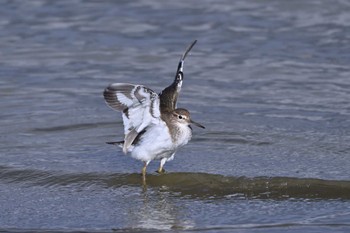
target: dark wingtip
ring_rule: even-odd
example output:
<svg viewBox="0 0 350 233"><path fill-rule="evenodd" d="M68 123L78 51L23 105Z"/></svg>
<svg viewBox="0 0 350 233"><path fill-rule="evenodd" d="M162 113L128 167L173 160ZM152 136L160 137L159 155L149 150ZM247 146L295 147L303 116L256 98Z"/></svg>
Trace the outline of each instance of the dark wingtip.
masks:
<svg viewBox="0 0 350 233"><path fill-rule="evenodd" d="M197 42L197 40L194 40L186 49L182 56L181 57L181 58L178 65L176 76L177 77L179 72L183 72L183 69L184 61L187 56L191 50Z"/></svg>
<svg viewBox="0 0 350 233"><path fill-rule="evenodd" d="M183 61L194 46L197 42L197 40L194 40L187 48L185 51L185 52L182 56L180 61Z"/></svg>

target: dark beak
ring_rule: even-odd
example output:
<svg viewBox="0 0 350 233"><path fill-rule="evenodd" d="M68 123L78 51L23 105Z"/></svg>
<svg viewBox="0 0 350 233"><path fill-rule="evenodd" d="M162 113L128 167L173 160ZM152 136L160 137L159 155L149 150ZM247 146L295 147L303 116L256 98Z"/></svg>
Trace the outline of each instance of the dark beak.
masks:
<svg viewBox="0 0 350 233"><path fill-rule="evenodd" d="M190 120L190 123L196 125L196 126L204 129L206 128L202 125L192 120Z"/></svg>

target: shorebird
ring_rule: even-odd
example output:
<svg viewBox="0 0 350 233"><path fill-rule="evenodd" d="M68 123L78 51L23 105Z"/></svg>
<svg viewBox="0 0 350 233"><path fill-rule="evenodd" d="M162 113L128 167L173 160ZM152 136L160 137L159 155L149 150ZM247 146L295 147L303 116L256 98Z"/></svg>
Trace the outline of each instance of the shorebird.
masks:
<svg viewBox="0 0 350 233"><path fill-rule="evenodd" d="M142 85L138 85L126 83L114 83L109 85L104 91L103 95L108 106L115 110L122 112L124 128L124 141L106 143L120 146L125 154L130 153L131 157L143 161L142 176L145 181L146 176L146 169L149 163L153 160L160 160L160 165L157 171L159 173L164 173L165 171L163 167L166 162L173 160L177 150L187 144L192 136L192 124L202 128L206 127L192 120L189 111L183 108L176 108L177 104L177 100L182 84L184 76L183 70L185 58L197 41L195 40L190 45L180 59L174 81L159 94L159 95L149 88Z"/></svg>

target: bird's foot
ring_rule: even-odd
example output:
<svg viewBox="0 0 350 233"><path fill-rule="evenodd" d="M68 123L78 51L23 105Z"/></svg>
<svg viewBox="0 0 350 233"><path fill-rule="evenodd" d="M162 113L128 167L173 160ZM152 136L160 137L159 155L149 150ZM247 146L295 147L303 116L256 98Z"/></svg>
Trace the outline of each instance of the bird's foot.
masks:
<svg viewBox="0 0 350 233"><path fill-rule="evenodd" d="M165 174L166 172L164 168L159 168L156 172L160 174Z"/></svg>

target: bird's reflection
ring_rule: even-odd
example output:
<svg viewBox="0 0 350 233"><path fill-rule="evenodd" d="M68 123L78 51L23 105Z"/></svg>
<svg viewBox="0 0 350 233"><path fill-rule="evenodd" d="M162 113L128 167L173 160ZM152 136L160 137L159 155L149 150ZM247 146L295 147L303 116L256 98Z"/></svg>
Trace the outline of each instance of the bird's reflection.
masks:
<svg viewBox="0 0 350 233"><path fill-rule="evenodd" d="M146 183L143 183L140 193L140 204L138 208L133 208L128 211L129 216L128 216L133 228L140 229L155 229L160 230L183 229L190 229L194 227L194 223L186 218L186 211L185 206L181 204L181 200L174 193L168 192L166 186L157 187L157 188L148 187Z"/></svg>

